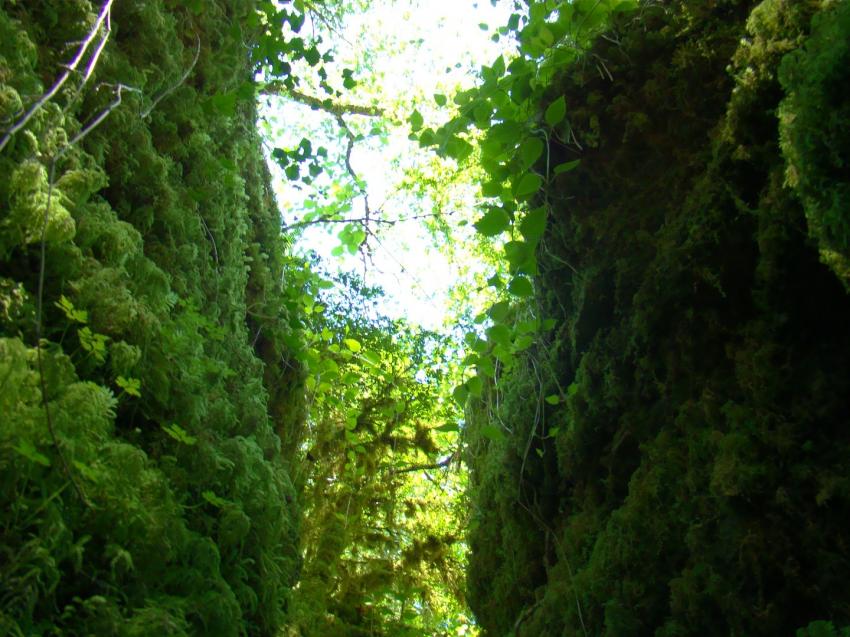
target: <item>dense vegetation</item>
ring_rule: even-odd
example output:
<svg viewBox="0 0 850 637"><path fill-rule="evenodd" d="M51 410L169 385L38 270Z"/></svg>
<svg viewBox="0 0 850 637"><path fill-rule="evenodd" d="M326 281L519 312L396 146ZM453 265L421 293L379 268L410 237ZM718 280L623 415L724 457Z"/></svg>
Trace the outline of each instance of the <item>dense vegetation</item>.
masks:
<svg viewBox="0 0 850 637"><path fill-rule="evenodd" d="M850 633L850 336L850 3L845 0L532 0L512 3L515 14L492 37L516 46L480 70L478 85L408 108L410 140L436 155L429 168L409 167L405 187L422 199L445 202L450 181L479 178L471 249L463 215L445 217L437 204L422 216L447 251L470 249L491 271L463 287L459 317L466 343L382 315L382 291L292 248L302 227L325 223L339 231L338 252L369 256L382 228L402 222L369 205L368 184L351 166L352 147L400 125L382 103L345 93L368 81L368 68L337 70L324 40L369 3L242 0L0 0L0 634L17 635L524 635L782 635L833 637ZM329 149L305 137L289 148L259 133L258 96L289 99L327 115L340 147ZM311 193L301 220L283 226L267 157L282 176Z"/></svg>
<svg viewBox="0 0 850 637"><path fill-rule="evenodd" d="M848 159L847 102L850 3L772 1L650 3L614 21L609 35L596 41L580 63L559 70L545 88L545 101L565 96L570 132L548 146L555 163L580 158L577 168L552 180L542 195L552 212L537 251L539 313L557 319L553 330L537 341L470 406L468 436L472 507L470 604L489 635L781 635L831 635L850 622L847 585L850 506L847 421L850 404L850 300L846 293ZM528 319L520 305L508 322Z"/></svg>

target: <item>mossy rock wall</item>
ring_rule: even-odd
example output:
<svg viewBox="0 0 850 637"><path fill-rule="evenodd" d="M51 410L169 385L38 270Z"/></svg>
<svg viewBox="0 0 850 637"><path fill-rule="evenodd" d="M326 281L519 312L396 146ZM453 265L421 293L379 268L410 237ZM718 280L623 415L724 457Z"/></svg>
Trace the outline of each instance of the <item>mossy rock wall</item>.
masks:
<svg viewBox="0 0 850 637"><path fill-rule="evenodd" d="M279 220L257 134L250 47L255 35L246 25L257 24L254 2L149 0L113 3L110 38L83 90L76 94L79 72L0 151L0 529L0 635L275 635L284 618L288 593L299 569L298 513L288 465L300 435L299 372L287 353L295 338L284 299L284 255ZM0 130L5 131L59 76L94 22L101 3L79 0L11 1L0 1ZM41 322L43 382L39 370L35 323L44 219L43 317ZM120 83L122 100L80 143L67 144L113 102Z"/></svg>
<svg viewBox="0 0 850 637"><path fill-rule="evenodd" d="M620 21L580 64L565 70L549 96L566 95L570 123L582 149L552 145L553 163L581 157L581 167L558 178L549 194L553 211L539 254L541 307L559 326L467 411L472 513L469 601L487 634L547 637L572 635L623 636L836 635L850 620L850 300L846 291L847 161L849 3L785 0L647 3ZM511 432L504 442L493 441L481 433L489 423ZM557 406L542 400L552 394L564 397Z"/></svg>

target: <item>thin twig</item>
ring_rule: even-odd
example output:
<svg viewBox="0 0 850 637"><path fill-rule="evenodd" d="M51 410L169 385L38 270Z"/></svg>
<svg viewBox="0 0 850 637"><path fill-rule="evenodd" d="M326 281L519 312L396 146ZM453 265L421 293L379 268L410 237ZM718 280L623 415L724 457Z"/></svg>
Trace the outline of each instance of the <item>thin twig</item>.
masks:
<svg viewBox="0 0 850 637"><path fill-rule="evenodd" d="M114 85L115 99L94 118L75 136L71 139L65 147L61 150L56 159L60 158L65 152L76 144L103 122L110 113L122 103L122 91L128 91L140 93L139 89L119 83Z"/></svg>
<svg viewBox="0 0 850 637"><path fill-rule="evenodd" d="M216 244L215 239L204 219L202 215L198 214L198 216L202 224L202 225L210 239L213 247L213 252L216 264L219 264L219 257Z"/></svg>
<svg viewBox="0 0 850 637"><path fill-rule="evenodd" d="M196 33L197 46L193 61L181 77L178 82L168 88L155 98L149 107L139 115L144 119L148 117L161 100L166 97L184 83L191 73L198 61L201 48L201 42L200 38Z"/></svg>

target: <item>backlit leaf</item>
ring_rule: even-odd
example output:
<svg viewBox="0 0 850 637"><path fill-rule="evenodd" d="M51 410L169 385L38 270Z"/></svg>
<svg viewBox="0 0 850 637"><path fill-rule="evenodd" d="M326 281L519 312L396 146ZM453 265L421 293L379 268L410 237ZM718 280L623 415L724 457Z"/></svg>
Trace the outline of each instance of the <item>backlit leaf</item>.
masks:
<svg viewBox="0 0 850 637"><path fill-rule="evenodd" d="M497 236L509 228L510 224L510 219L505 211L500 208L491 208L485 215L473 224L478 232L484 236L489 237Z"/></svg>

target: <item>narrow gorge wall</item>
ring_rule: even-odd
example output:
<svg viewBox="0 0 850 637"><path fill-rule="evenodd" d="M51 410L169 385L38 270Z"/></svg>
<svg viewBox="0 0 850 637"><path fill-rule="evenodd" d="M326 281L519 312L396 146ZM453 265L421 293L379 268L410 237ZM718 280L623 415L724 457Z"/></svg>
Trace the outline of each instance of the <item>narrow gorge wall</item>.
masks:
<svg viewBox="0 0 850 637"><path fill-rule="evenodd" d="M850 463L850 301L847 284L850 136L850 3L846 2L720 0L716 2L645 2L637 12L622 16L576 67L562 69L549 98L564 94L575 144L550 144L551 165L581 157L580 168L559 177L548 194L553 212L539 251L539 313L558 319L556 328L467 410L472 507L470 601L485 631L491 636L630 635L794 635L831 635L850 623ZM508 432L503 441L483 434L493 424ZM553 394L563 399L554 406L542 398Z"/></svg>
<svg viewBox="0 0 850 637"><path fill-rule="evenodd" d="M283 291L284 261L278 215L256 131L251 50L258 25L256 3L233 0L207 1L114 2L109 38L83 90L75 92L104 29L68 81L0 151L0 535L0 633L7 635L275 635L283 620L288 592L299 569L296 499L287 465L300 436L299 373L287 353L293 336ZM61 75L94 24L102 4L79 0L17 1L0 2L0 130L6 131ZM40 276L44 281L40 332L43 375L39 372L36 321ZM91 123L98 123L82 140L73 139Z"/></svg>

